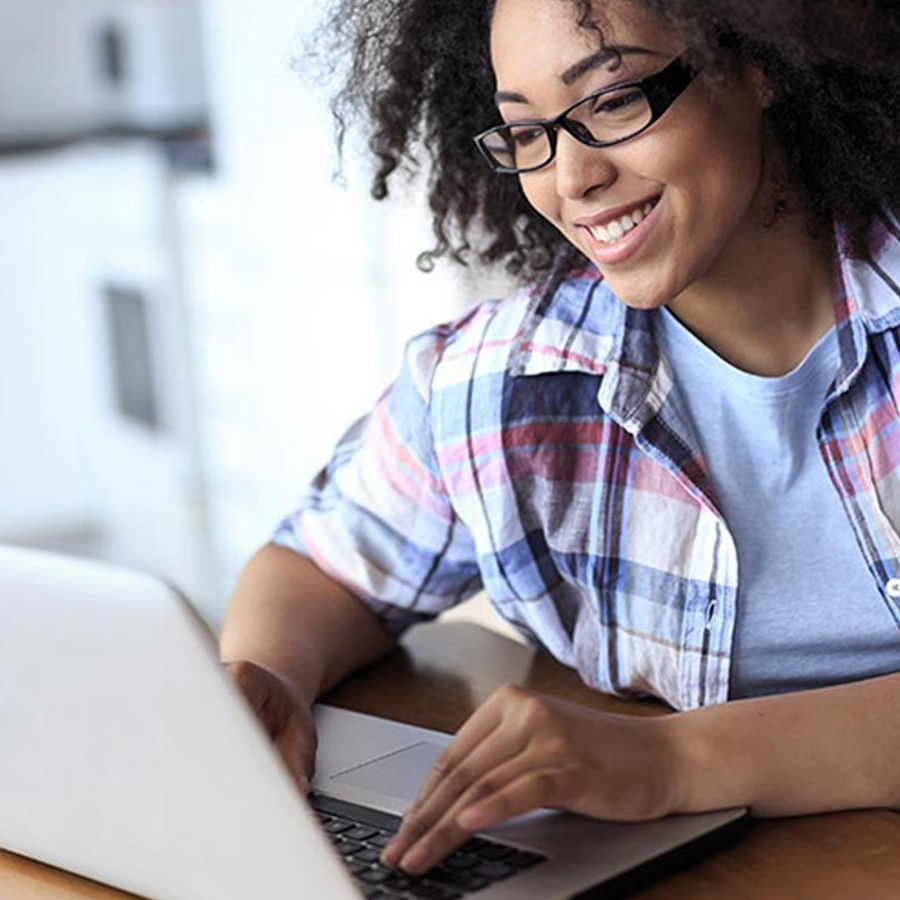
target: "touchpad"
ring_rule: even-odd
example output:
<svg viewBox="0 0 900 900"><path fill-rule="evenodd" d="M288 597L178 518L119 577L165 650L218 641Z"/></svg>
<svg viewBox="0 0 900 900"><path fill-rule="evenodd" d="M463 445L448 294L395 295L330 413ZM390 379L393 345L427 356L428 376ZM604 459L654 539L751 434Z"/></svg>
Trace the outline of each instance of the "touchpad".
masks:
<svg viewBox="0 0 900 900"><path fill-rule="evenodd" d="M443 746L425 741L422 741L352 768L332 776L330 780L407 801L414 800L431 768L443 750Z"/></svg>

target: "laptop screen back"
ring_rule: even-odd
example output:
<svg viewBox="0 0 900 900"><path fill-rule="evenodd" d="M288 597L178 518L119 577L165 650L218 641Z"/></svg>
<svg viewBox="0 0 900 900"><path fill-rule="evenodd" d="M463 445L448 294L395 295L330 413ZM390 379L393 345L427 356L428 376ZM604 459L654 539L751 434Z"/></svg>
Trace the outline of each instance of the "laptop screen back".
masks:
<svg viewBox="0 0 900 900"><path fill-rule="evenodd" d="M118 569L35 552L0 547L0 847L158 900L242 900L246 898L357 897L333 851L247 708L218 665L212 639L177 593L154 579Z"/></svg>

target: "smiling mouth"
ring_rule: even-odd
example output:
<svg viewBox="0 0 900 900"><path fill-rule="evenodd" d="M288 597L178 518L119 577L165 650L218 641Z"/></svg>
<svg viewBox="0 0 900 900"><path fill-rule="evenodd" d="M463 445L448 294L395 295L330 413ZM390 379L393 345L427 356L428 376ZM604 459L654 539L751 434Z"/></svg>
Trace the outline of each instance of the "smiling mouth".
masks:
<svg viewBox="0 0 900 900"><path fill-rule="evenodd" d="M608 222L604 225L586 226L595 240L605 245L612 245L622 239L633 229L642 222L658 202L660 198L658 197L653 200L648 201L615 219Z"/></svg>

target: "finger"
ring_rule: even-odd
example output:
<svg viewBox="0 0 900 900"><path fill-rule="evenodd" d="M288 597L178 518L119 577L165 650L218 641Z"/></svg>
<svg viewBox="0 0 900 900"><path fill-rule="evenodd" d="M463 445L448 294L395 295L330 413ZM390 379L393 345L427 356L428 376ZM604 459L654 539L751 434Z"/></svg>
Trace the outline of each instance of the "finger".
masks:
<svg viewBox="0 0 900 900"><path fill-rule="evenodd" d="M561 786L562 777L558 769L547 768L521 774L499 789L465 807L457 816L456 823L458 827L468 832L484 830L536 809L549 806L556 807L563 806Z"/></svg>
<svg viewBox="0 0 900 900"><path fill-rule="evenodd" d="M411 808L415 809L420 807L441 781L464 760L470 757L476 749L497 732L502 720L502 707L494 701L495 694L486 703L481 706L468 718L457 732L453 740L437 759L428 774Z"/></svg>
<svg viewBox="0 0 900 900"><path fill-rule="evenodd" d="M506 733L505 725L510 711L520 707L523 701L531 696L530 692L512 685L507 685L495 691L469 718L458 731L453 741L445 750L434 764L409 811L414 812L420 808L435 789L462 761L470 758L474 752L501 730Z"/></svg>
<svg viewBox="0 0 900 900"><path fill-rule="evenodd" d="M547 793L553 786L552 769L543 767L534 772L535 762L529 753L522 753L487 774L477 782L445 812L438 822L421 837L400 859L399 867L411 874L420 874L434 865L470 837L473 830L460 821L464 811L500 795L511 812L499 821L543 805L547 802ZM519 790L527 791L520 796Z"/></svg>
<svg viewBox="0 0 900 900"><path fill-rule="evenodd" d="M528 734L510 725L510 714L521 710L532 694L514 686L506 686L493 693L486 703L471 716L433 766L417 798L405 812L401 829L382 854L382 860L389 865L395 865L400 858L443 814L446 810L471 784L485 773L521 751L528 741ZM513 722L521 718L513 715Z"/></svg>
<svg viewBox="0 0 900 900"><path fill-rule="evenodd" d="M426 872L464 843L471 837L471 833L456 824L454 815L449 815L434 830L412 845L401 857L397 867L411 875L419 875Z"/></svg>
<svg viewBox="0 0 900 900"><path fill-rule="evenodd" d="M386 865L397 865L406 851L434 826L455 803L476 783L488 773L494 771L523 750L524 743L520 737L506 729L498 728L482 741L466 757L458 758L454 754L448 757L442 779L432 781L433 787L430 793L407 810L400 829L394 838L383 851L382 860Z"/></svg>

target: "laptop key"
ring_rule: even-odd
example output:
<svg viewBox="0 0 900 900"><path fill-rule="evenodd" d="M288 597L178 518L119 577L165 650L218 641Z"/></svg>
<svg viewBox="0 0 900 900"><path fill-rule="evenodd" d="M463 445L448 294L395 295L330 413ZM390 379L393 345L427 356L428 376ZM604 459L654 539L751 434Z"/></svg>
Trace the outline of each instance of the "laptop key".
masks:
<svg viewBox="0 0 900 900"><path fill-rule="evenodd" d="M389 879L384 882L384 886L397 891L401 892L409 890L413 885L417 883L418 879L408 875L400 871L395 870Z"/></svg>
<svg viewBox="0 0 900 900"><path fill-rule="evenodd" d="M366 848L359 852L354 854L353 859L359 861L369 863L376 863L380 858L380 851L375 848L366 847Z"/></svg>
<svg viewBox="0 0 900 900"><path fill-rule="evenodd" d="M332 835L340 834L354 827L353 823L348 821L335 818L330 821L323 824L323 830Z"/></svg>
<svg viewBox="0 0 900 900"><path fill-rule="evenodd" d="M474 892L482 889L490 884L490 880L473 875L468 872L454 871L441 866L428 871L427 879L468 892Z"/></svg>
<svg viewBox="0 0 900 900"><path fill-rule="evenodd" d="M377 835L379 830L372 828L356 824L352 829L342 834L345 838L356 841L365 841Z"/></svg>
<svg viewBox="0 0 900 900"><path fill-rule="evenodd" d="M506 865L514 866L519 869L523 869L544 861L546 857L536 853L525 851L517 851L511 855L504 858L502 862Z"/></svg>
<svg viewBox="0 0 900 900"><path fill-rule="evenodd" d="M394 835L393 833L381 833L367 839L367 843L378 848L384 848L393 839Z"/></svg>
<svg viewBox="0 0 900 900"><path fill-rule="evenodd" d="M416 884L409 888L409 893L422 900L457 900L463 895L457 891L435 884L426 881Z"/></svg>
<svg viewBox="0 0 900 900"><path fill-rule="evenodd" d="M360 843L348 840L343 840L337 847L338 851L342 856L347 857L355 856L360 851L364 850L364 845Z"/></svg>
<svg viewBox="0 0 900 900"><path fill-rule="evenodd" d="M366 867L365 870L355 873L358 879L368 884L380 884L388 880L392 874L391 870L381 867Z"/></svg>
<svg viewBox="0 0 900 900"><path fill-rule="evenodd" d="M443 865L451 869L463 871L473 868L478 865L481 861L478 856L472 854L457 852L448 857L444 862Z"/></svg>
<svg viewBox="0 0 900 900"><path fill-rule="evenodd" d="M485 861L471 871L474 874L494 881L503 879L512 875L518 870L501 862L495 862Z"/></svg>
<svg viewBox="0 0 900 900"><path fill-rule="evenodd" d="M379 830L393 833L399 829L401 822L400 817L366 807L314 793L310 793L307 798L310 804L319 811L352 820Z"/></svg>
<svg viewBox="0 0 900 900"><path fill-rule="evenodd" d="M480 838L472 838L459 848L459 852L468 853L476 853L485 847L489 846L490 842Z"/></svg>
<svg viewBox="0 0 900 900"><path fill-rule="evenodd" d="M497 861L501 860L517 851L513 848L500 844L491 844L480 850L477 855L483 860L490 861Z"/></svg>
<svg viewBox="0 0 900 900"><path fill-rule="evenodd" d="M347 867L352 875L356 876L370 868L368 864L354 860L346 860Z"/></svg>

